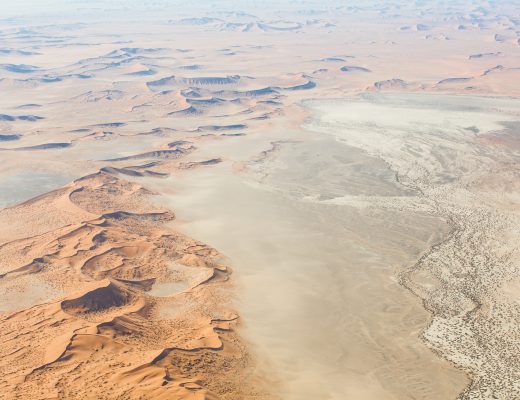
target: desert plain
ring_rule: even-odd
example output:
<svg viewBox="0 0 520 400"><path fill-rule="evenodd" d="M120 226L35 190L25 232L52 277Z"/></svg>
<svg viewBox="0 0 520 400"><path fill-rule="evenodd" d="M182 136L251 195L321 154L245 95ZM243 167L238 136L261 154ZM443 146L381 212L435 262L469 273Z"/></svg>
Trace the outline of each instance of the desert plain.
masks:
<svg viewBox="0 0 520 400"><path fill-rule="evenodd" d="M21 3L8 0L0 21L0 399L78 399L293 400L520 399L520 16L520 5L515 1L218 1L29 0Z"/></svg>

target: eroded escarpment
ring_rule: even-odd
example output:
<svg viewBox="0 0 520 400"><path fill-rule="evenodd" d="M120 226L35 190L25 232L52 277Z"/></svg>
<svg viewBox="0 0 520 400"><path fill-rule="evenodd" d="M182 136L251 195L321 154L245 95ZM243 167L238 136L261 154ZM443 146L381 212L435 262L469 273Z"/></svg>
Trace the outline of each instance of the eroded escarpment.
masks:
<svg viewBox="0 0 520 400"><path fill-rule="evenodd" d="M2 310L0 321L2 327L0 392L5 399L26 397L71 399L86 398L112 399L117 398L219 399L267 398L252 377L252 360L235 329L239 318L230 306L231 292L230 272L217 251L172 229L168 223L174 219L173 212L152 206L149 200L151 193L138 184L127 181L114 174L101 171L78 180L63 188L20 205L0 211L0 219L18 218L18 226L43 224L33 232L13 233L14 240L5 241L0 247L1 271L0 284L9 294L9 310ZM83 384L75 384L79 378Z"/></svg>

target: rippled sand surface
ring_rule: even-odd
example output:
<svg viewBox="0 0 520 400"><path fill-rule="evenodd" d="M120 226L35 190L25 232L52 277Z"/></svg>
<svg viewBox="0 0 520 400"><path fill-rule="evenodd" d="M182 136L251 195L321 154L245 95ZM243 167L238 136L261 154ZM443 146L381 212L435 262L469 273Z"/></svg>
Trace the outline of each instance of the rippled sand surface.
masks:
<svg viewBox="0 0 520 400"><path fill-rule="evenodd" d="M515 2L453 1L449 5L431 2L262 1L98 0L30 0L3 4L0 25L0 366L0 399L122 399L249 400L514 399L520 396L518 229L520 125L520 61L519 6Z"/></svg>

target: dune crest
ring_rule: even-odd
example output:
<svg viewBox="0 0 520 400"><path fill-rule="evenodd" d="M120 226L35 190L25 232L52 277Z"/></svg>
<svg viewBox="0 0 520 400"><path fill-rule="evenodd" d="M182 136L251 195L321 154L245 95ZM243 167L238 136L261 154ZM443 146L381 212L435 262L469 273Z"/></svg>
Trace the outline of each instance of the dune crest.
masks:
<svg viewBox="0 0 520 400"><path fill-rule="evenodd" d="M176 232L169 224L175 217L170 211L153 207L148 199L152 194L140 185L126 181L106 170L75 181L57 193L52 192L18 206L17 210L29 212L35 203L68 203L71 213L66 224L48 225L45 232L3 243L0 249L1 259L34 258L26 264L11 269L9 264L3 264L0 281L22 295L24 288L23 277L30 275L36 279L34 286L49 284L56 290L28 307L13 300L11 310L0 317L5 340L0 348L3 377L0 383L0 391L12 398L23 396L67 399L90 398L114 398L227 399L248 398L255 389L247 379L252 364L244 345L234 330L239 320L230 306L230 271L222 262L222 258L216 250ZM154 295L154 286L186 282L185 289L160 296ZM48 208L33 210L36 219L39 212L58 213ZM13 210L0 210L0 219ZM83 385L72 384L81 377ZM30 248L30 254L22 256Z"/></svg>

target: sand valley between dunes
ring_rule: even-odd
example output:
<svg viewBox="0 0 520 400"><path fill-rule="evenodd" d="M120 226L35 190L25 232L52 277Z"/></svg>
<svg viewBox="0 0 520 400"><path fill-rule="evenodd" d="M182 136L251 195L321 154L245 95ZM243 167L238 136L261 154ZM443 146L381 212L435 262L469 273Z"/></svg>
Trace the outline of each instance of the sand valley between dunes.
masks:
<svg viewBox="0 0 520 400"><path fill-rule="evenodd" d="M192 4L171 0L138 1L30 0L23 4L8 4L0 23L0 399L346 400L520 400L520 28L520 9L515 2L460 1L441 3L309 1L281 2L204 1Z"/></svg>

